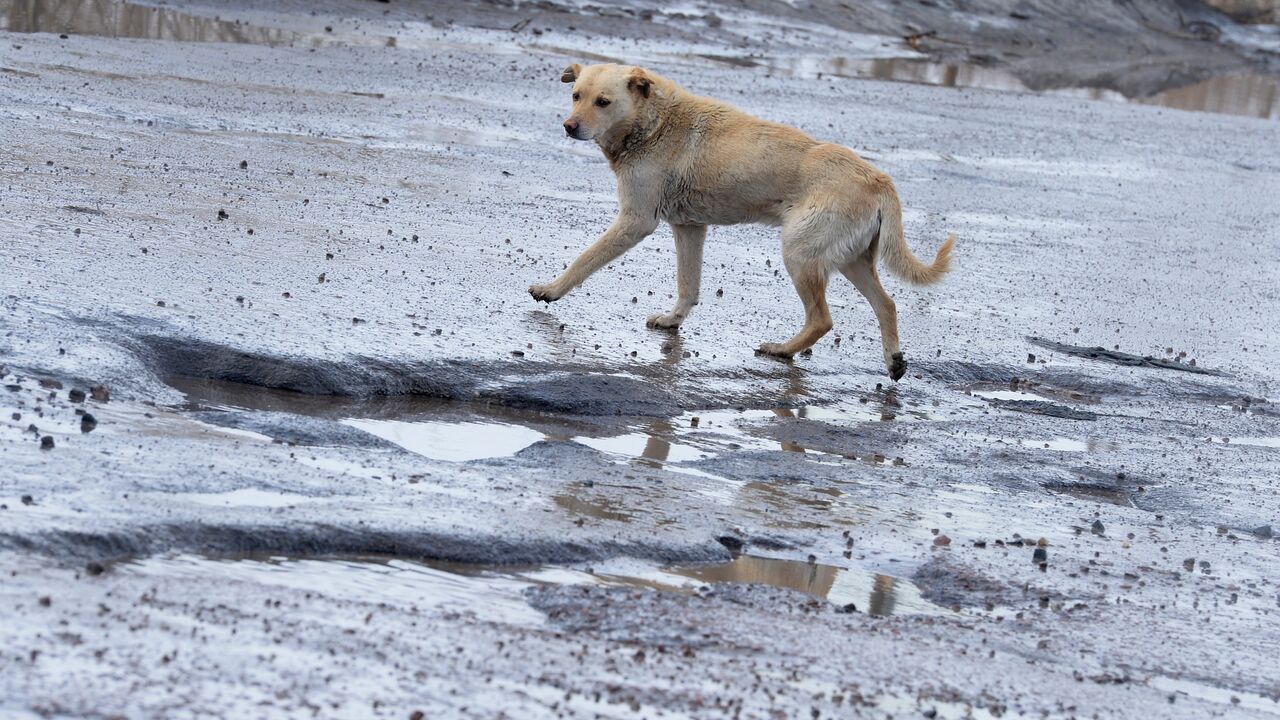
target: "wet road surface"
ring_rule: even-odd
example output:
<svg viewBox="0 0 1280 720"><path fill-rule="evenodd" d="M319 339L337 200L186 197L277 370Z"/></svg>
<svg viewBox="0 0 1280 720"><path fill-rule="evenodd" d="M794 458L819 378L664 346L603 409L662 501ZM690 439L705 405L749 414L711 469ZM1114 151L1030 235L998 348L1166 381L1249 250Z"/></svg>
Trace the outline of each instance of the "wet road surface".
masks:
<svg viewBox="0 0 1280 720"><path fill-rule="evenodd" d="M164 10L75 2L85 23L108 12L118 32L0 34L0 118L13 140L0 168L0 376L0 605L10 609L0 656L0 713L79 716L196 713L345 716L696 717L831 715L1250 717L1278 714L1277 644L1280 423L1275 384L1280 246L1280 130L1272 104L1236 116L1046 94L902 83L723 60L744 54L711 31L696 54L672 17L632 43L599 16L571 31L497 7L451 22L322 6L316 15L180 4ZM956 272L927 291L893 284L910 371L898 385L883 378L873 314L851 287L833 288L834 332L791 364L755 357L755 345L791 334L801 317L769 228L712 228L701 303L678 335L643 326L672 303L675 257L664 229L559 303L535 306L523 289L554 276L612 217L614 180L599 155L556 134L567 102L559 70L588 52L639 58L690 87L852 148L895 176L912 249L927 257L950 231L958 235ZM897 37L791 25L766 33L745 14L724 19L716 32L753 33L772 56L811 57L834 35L865 60L924 61Z"/></svg>

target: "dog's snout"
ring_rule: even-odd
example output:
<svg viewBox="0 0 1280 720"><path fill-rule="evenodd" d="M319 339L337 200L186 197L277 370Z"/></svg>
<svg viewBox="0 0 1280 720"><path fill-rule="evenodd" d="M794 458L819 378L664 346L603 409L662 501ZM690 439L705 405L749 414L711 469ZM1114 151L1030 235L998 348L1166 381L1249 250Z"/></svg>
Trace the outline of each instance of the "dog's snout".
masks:
<svg viewBox="0 0 1280 720"><path fill-rule="evenodd" d="M580 124L575 119L569 119L564 122L563 125L567 135L571 137L575 137Z"/></svg>

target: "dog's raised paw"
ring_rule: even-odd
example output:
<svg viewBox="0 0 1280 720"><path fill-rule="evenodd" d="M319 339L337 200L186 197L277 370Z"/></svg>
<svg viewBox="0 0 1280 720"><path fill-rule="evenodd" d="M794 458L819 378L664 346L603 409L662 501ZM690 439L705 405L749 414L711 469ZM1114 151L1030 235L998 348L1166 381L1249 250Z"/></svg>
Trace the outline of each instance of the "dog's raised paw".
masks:
<svg viewBox="0 0 1280 720"><path fill-rule="evenodd" d="M905 374L907 370L907 363L902 352L896 352L891 357L891 362L888 368L891 379L898 382Z"/></svg>
<svg viewBox="0 0 1280 720"><path fill-rule="evenodd" d="M783 359L791 359L794 355L784 350L783 345L776 343L763 343L755 351L756 355L761 355Z"/></svg>
<svg viewBox="0 0 1280 720"><path fill-rule="evenodd" d="M528 291L535 301L552 302L559 299L562 296L549 290L549 286L545 285L536 284L529 287Z"/></svg>

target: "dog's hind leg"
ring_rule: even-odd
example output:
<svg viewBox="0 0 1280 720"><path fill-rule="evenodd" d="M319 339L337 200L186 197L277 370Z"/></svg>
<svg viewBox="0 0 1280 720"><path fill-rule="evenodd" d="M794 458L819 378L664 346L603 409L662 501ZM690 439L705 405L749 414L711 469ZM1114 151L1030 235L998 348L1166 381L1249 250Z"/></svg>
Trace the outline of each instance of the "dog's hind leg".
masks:
<svg viewBox="0 0 1280 720"><path fill-rule="evenodd" d="M785 343L765 343L759 346L756 353L787 358L810 347L833 327L826 299L827 282L830 272L825 263L813 251L815 238L805 236L813 230L802 223L798 226L784 227L782 246L785 266L803 303L805 311L805 322L801 330Z"/></svg>
<svg viewBox="0 0 1280 720"><path fill-rule="evenodd" d="M896 307L895 303L881 285L875 265L877 254L877 242L873 243L867 251L842 267L841 272L864 296L871 306L877 318L881 333L885 362L888 373L893 380L897 381L905 374L907 366L899 345Z"/></svg>
<svg viewBox="0 0 1280 720"><path fill-rule="evenodd" d="M664 328L675 328L679 326L698 302L699 296L704 242L706 233L706 225L672 225L677 257L677 274L678 296L675 306L669 314L657 314L649 317L647 323L649 327Z"/></svg>

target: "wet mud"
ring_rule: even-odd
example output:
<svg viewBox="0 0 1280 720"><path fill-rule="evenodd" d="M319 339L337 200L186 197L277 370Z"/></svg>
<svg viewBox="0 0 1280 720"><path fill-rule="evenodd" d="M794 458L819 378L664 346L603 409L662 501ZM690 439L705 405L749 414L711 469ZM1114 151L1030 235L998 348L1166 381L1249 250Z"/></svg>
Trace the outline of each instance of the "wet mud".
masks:
<svg viewBox="0 0 1280 720"><path fill-rule="evenodd" d="M725 5L440 3L169 4L0 1L0 119L15 139L0 167L0 573L0 605L11 609L0 652L0 716L172 715L456 717L1080 716L1265 717L1279 713L1274 673L1280 427L1274 369L1280 168L1266 29L1186 5L1078 3L1068 15L1094 20L1094 34L1069 31L1066 15L1041 3L966 3L956 7ZM802 318L769 228L717 227L709 235L702 302L677 334L646 329L644 317L671 307L674 255L664 229L550 309L532 306L523 288L552 276L612 218L614 179L600 156L557 135L566 100L558 76L568 58L614 57L649 64L692 88L853 148L896 178L912 248L925 255L950 232L958 234L956 272L929 290L893 284L910 371L898 384L885 378L874 317L852 287L832 284L833 333L789 364L755 357L753 347L790 334ZM1091 100L1098 87L1134 97L1254 77L1221 104Z"/></svg>

